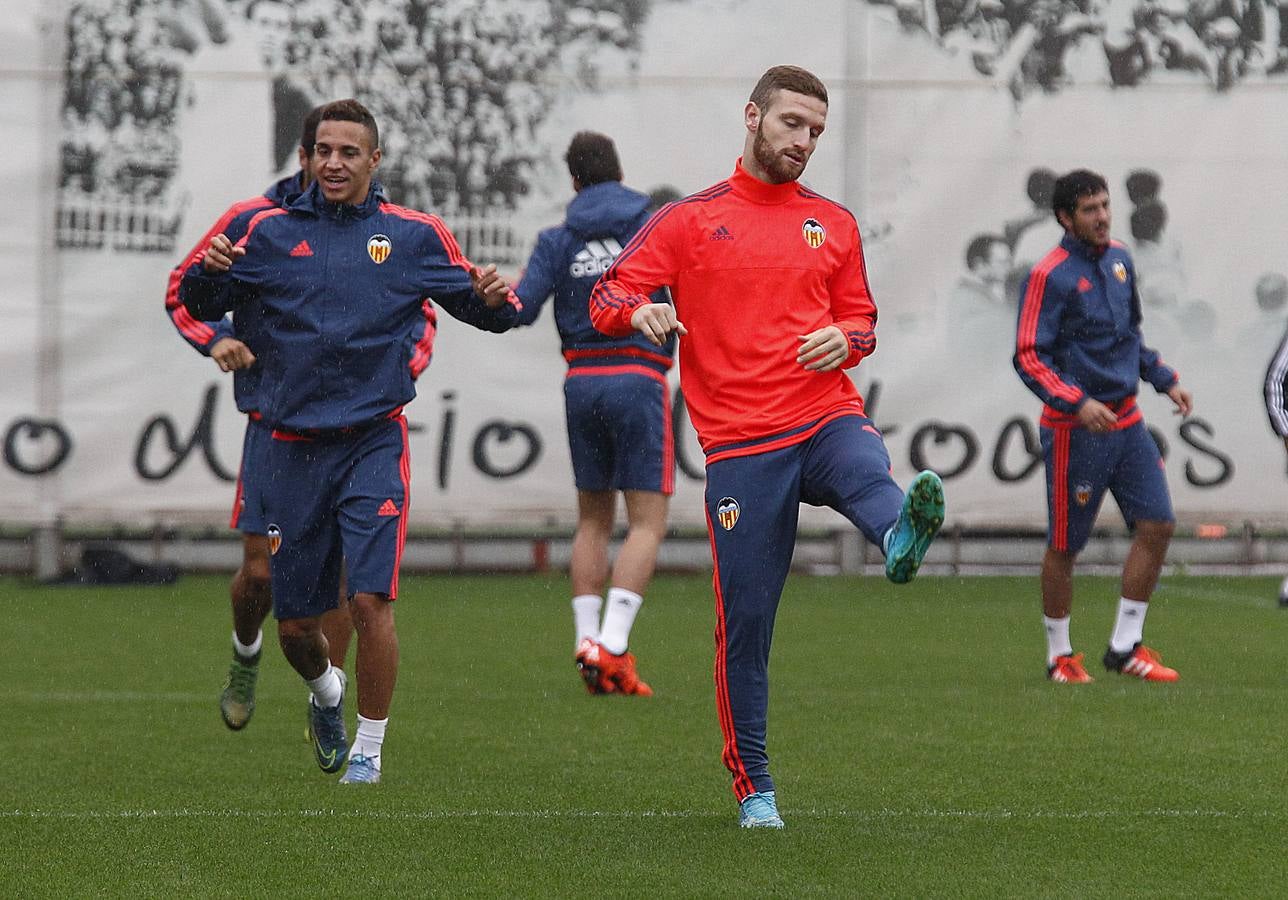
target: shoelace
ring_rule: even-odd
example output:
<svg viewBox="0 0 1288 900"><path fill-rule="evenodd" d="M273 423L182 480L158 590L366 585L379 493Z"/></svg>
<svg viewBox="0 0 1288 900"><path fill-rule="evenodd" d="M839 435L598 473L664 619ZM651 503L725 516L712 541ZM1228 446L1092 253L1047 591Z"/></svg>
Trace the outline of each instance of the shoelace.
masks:
<svg viewBox="0 0 1288 900"><path fill-rule="evenodd" d="M370 780L377 774L378 770L371 758L361 755L355 755L350 758L348 771L345 777L353 777L357 780L361 780L365 781Z"/></svg>
<svg viewBox="0 0 1288 900"><path fill-rule="evenodd" d="M312 722L315 736L321 743L329 745L341 742L343 721L339 712L339 706L328 708L317 707L314 703Z"/></svg>
<svg viewBox="0 0 1288 900"><path fill-rule="evenodd" d="M229 677L229 686L232 691L240 695L248 694L253 687L256 678L257 668L253 666L249 666L235 661L230 668Z"/></svg>

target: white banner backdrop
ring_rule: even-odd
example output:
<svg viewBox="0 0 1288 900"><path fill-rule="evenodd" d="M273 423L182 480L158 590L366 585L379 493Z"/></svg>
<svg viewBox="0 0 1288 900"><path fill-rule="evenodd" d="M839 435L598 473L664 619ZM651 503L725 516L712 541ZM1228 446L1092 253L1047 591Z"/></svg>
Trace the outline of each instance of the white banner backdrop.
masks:
<svg viewBox="0 0 1288 900"><path fill-rule="evenodd" d="M728 175L741 148L741 107L764 68L789 61L817 71L832 92L829 122L806 180L856 212L880 314L878 354L852 372L887 440L900 482L925 465L945 474L952 521L968 525L1039 526L1045 519L1035 424L1039 407L1009 366L1018 275L1059 239L1042 195L1051 173L1087 165L1110 180L1117 236L1134 247L1146 295L1145 339L1177 367L1196 398L1196 415L1182 424L1151 391L1141 405L1164 446L1178 513L1189 522L1288 522L1283 448L1269 432L1261 401L1261 377L1288 319L1281 198L1288 196L1288 78L1273 65L1288 39L1274 19L1160 24L1131 15L1136 3L1111 0L1090 17L1039 5L820 2L785 28L780 4L704 0L620 3L186 0L160 6L85 0L37 10L5 1L1 123L15 161L0 176L11 213L0 223L1 521L221 522L230 507L243 427L227 379L179 338L162 310L167 271L230 202L254 195L291 168L300 115L315 103L354 93L376 110L387 155L381 174L395 200L442 214L475 259L518 273L537 230L560 220L571 191L561 157L572 133L588 127L615 137L632 187L694 192ZM576 515L562 414L563 363L549 313L531 329L488 336L443 316L433 361L411 406L414 523L528 527L571 522ZM681 435L674 523L702 524L701 456L686 426ZM822 510L805 514L811 525L839 521Z"/></svg>

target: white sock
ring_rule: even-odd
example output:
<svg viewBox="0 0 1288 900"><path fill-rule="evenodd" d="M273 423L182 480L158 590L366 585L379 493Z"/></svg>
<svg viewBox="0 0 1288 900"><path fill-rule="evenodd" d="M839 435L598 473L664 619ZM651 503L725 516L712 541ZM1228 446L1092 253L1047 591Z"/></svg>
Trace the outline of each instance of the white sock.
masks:
<svg viewBox="0 0 1288 900"><path fill-rule="evenodd" d="M357 718L357 732L349 757L360 755L369 759L378 772L381 767L381 750L387 725L389 719L368 719L359 714Z"/></svg>
<svg viewBox="0 0 1288 900"><path fill-rule="evenodd" d="M630 632L637 613L643 602L642 596L623 588L611 587L608 593L602 628L599 640L602 646L612 655L619 655L625 652L628 646Z"/></svg>
<svg viewBox="0 0 1288 900"><path fill-rule="evenodd" d="M1110 648L1117 653L1127 652L1142 640L1143 626L1149 602L1120 598L1115 625L1110 640Z"/></svg>
<svg viewBox="0 0 1288 900"><path fill-rule="evenodd" d="M306 682L312 694L312 702L320 708L329 708L338 705L343 698L344 684L337 669L328 663L327 670L317 678Z"/></svg>
<svg viewBox="0 0 1288 900"><path fill-rule="evenodd" d="M1068 656L1073 654L1070 638L1070 617L1053 618L1043 615L1043 621L1047 638L1048 649L1047 662L1048 666L1054 665L1057 656Z"/></svg>
<svg viewBox="0 0 1288 900"><path fill-rule="evenodd" d="M602 600L598 595L588 594L583 594L572 597L572 604L576 636L575 645L580 643L583 638L598 640L599 636L599 624Z"/></svg>
<svg viewBox="0 0 1288 900"><path fill-rule="evenodd" d="M252 644L248 645L242 645L234 629L233 636L233 644L235 652L244 659L248 659L252 658L259 653L262 646L262 630L258 632Z"/></svg>

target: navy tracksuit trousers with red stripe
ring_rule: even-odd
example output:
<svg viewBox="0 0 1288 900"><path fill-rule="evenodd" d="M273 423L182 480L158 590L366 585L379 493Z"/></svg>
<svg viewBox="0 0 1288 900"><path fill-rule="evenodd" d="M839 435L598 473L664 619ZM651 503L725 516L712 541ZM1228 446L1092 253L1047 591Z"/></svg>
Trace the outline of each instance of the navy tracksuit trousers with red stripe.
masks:
<svg viewBox="0 0 1288 900"><path fill-rule="evenodd" d="M869 541L879 546L898 515L904 494L890 476L890 460L881 435L868 418L848 414L828 422L803 441L768 452L721 457L707 466L706 506L715 569L714 578L717 611L715 680L718 712L724 739L724 762L733 774L733 790L739 802L753 792L774 790L766 749L769 656L775 615L794 552L800 502L833 508L853 522Z"/></svg>

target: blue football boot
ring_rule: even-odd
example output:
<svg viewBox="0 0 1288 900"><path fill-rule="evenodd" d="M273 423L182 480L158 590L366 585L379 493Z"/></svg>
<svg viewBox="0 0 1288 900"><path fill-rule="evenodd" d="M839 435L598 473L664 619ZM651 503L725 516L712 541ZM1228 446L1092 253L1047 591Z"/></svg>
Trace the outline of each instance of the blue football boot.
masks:
<svg viewBox="0 0 1288 900"><path fill-rule="evenodd" d="M348 768L339 781L340 784L357 784L362 783L375 784L380 782L381 774L373 759L360 754L355 754L350 758Z"/></svg>
<svg viewBox="0 0 1288 900"><path fill-rule="evenodd" d="M740 805L740 813L739 822L741 828L768 828L781 829L785 827L785 823L778 813L774 791L752 793L744 798Z"/></svg>
<svg viewBox="0 0 1288 900"><path fill-rule="evenodd" d="M337 706L325 708L318 707L310 696L308 703L309 707L309 725L315 757L318 765L324 772L331 773L337 772L344 766L348 753L348 742L344 723L343 704L343 696ZM339 674L343 691L347 679L341 670Z"/></svg>
<svg viewBox="0 0 1288 900"><path fill-rule="evenodd" d="M893 527L887 532L884 549L886 554L886 577L892 582L899 584L907 583L915 576L929 547L944 521L945 507L942 481L936 473L927 470L919 473L913 480L906 491L899 515Z"/></svg>

